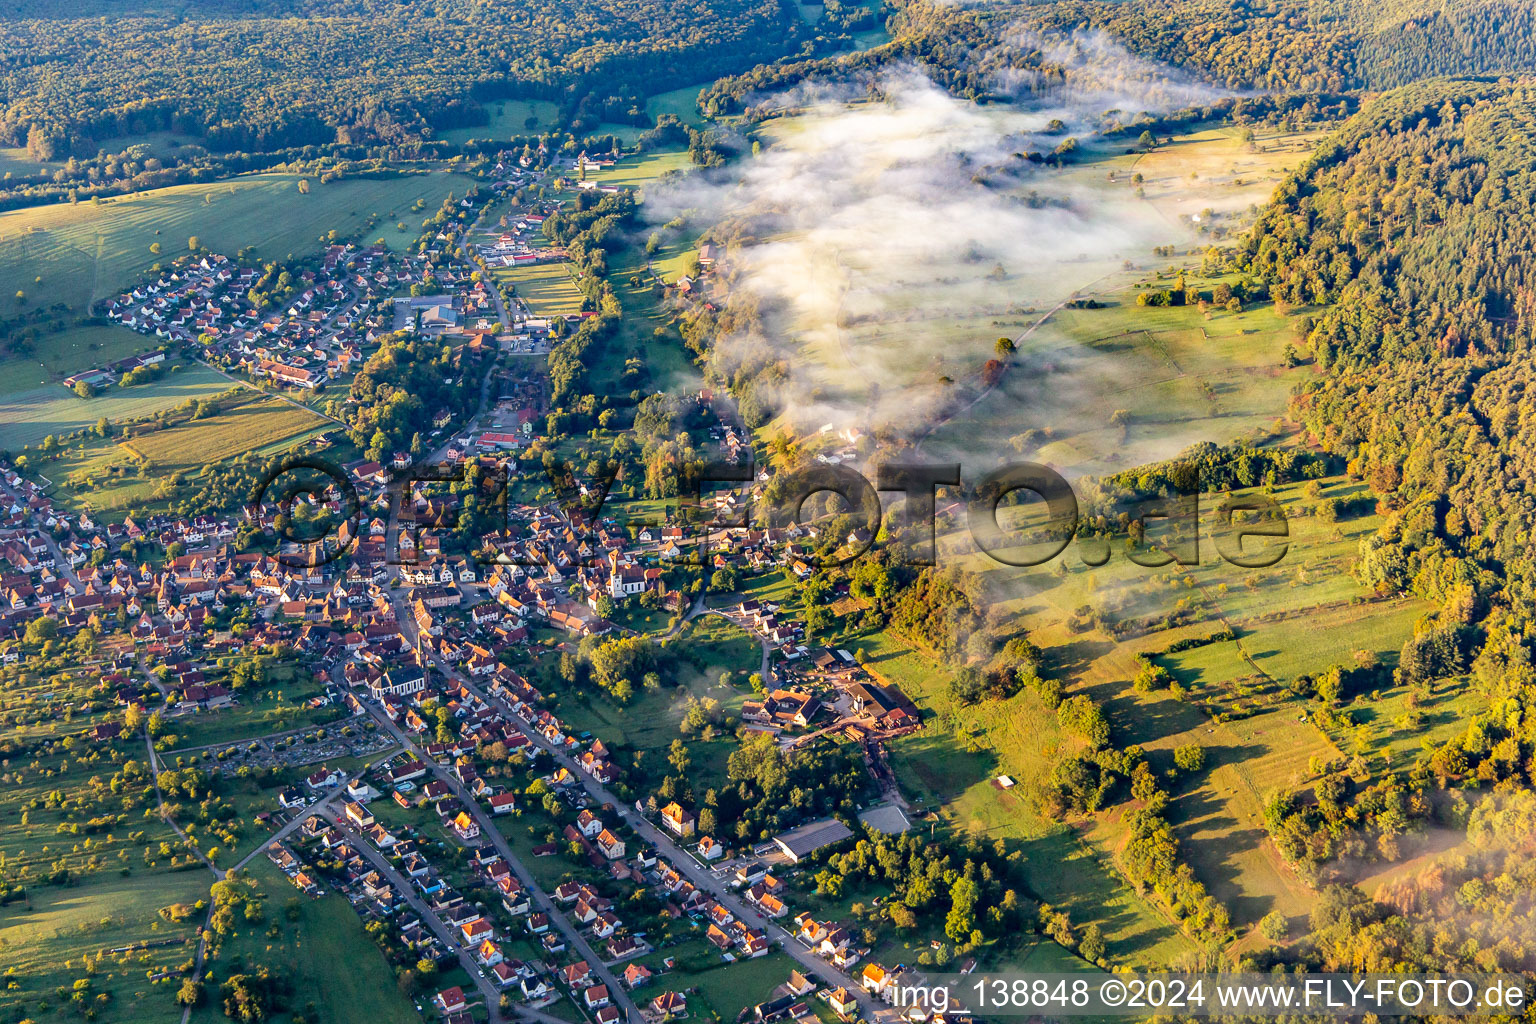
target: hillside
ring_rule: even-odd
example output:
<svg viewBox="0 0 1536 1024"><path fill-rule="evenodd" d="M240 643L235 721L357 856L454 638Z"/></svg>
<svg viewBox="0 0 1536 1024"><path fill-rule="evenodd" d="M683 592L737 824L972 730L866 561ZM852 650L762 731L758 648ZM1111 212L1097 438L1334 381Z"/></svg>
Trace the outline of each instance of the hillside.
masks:
<svg viewBox="0 0 1536 1024"><path fill-rule="evenodd" d="M1446 676L1469 675L1479 699L1459 732L1427 747L1405 776L1419 786L1431 777L1496 782L1503 788L1529 786L1532 765L1517 754L1531 741L1526 712L1536 695L1528 648L1536 571L1525 540L1536 523L1536 470L1527 454L1536 438L1527 408L1536 373L1532 352L1532 284L1526 260L1532 229L1533 83L1526 79L1503 83L1434 82L1401 89L1374 101L1284 185L1243 246L1251 270L1272 276L1281 301L1319 304L1308 340L1321 375L1297 393L1292 412L1306 427L1303 439L1348 462L1350 474L1368 483L1386 519L1361 545L1355 576L1381 592L1409 592L1439 607L1420 621L1402 653L1394 679L1413 688ZM1353 804L1357 824L1387 812L1364 793ZM1303 821L1309 812L1281 809L1276 818ZM1306 821L1301 830L1314 835L1318 822Z"/></svg>
<svg viewBox="0 0 1536 1024"><path fill-rule="evenodd" d="M891 43L865 52L827 56L757 68L716 82L703 102L706 110L725 113L761 96L757 91L813 79L838 80L850 76L864 85L871 69L914 63L955 94L983 100L1048 92L1066 86L1111 87L1132 56L1177 67L1212 86L1317 99L1335 94L1397 86L1428 77L1528 70L1536 65L1536 17L1529 5L1493 0L1404 0L1384 5L1355 0L1270 0L1263 2L1212 0L1055 0L1043 3L991 3L958 5L912 0L897 7Z"/></svg>
<svg viewBox="0 0 1536 1024"><path fill-rule="evenodd" d="M426 7L401 0L268 0L258 4L216 6L147 3L103 4L72 18L42 5L22 4L0 26L0 61L8 70L0 85L0 143L59 155L95 153L97 142L167 129L196 136L218 151L260 150L335 142L406 142L432 130L486 123L481 99L522 95L574 101L596 89L594 113L620 118L643 96L777 57L799 30L800 20L774 0L722 0L661 4L643 0L518 5L451 0ZM87 14L103 14L115 12L109 24Z"/></svg>

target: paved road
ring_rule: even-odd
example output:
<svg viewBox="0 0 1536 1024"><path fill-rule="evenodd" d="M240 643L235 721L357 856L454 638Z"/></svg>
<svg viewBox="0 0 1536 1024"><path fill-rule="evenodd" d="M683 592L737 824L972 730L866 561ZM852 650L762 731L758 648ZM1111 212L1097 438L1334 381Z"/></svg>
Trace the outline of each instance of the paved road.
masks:
<svg viewBox="0 0 1536 1024"><path fill-rule="evenodd" d="M641 815L632 811L627 803L583 771L574 758L549 744L540 734L526 727L505 702L478 687L470 678L432 654L431 663L441 672L499 711L537 746L551 755L579 781L590 798L597 804L610 803L636 833L654 846L677 870L702 891L708 893L751 926L765 929L770 937L802 967L848 989L866 1014L890 1009L870 999L855 979L833 967L831 963L807 950L789 930L761 914L738 897L726 883L698 865L694 858ZM412 643L420 645L416 627L402 594L392 593L398 621Z"/></svg>
<svg viewBox="0 0 1536 1024"><path fill-rule="evenodd" d="M292 819L284 826L267 838L225 873L238 872L270 847L282 841L301 827L304 820L312 814L325 815L329 812L334 812L334 806L344 794L344 790L339 789L317 802L294 812Z"/></svg>
<svg viewBox="0 0 1536 1024"><path fill-rule="evenodd" d="M505 860L530 893L532 910L548 913L552 925L562 934L568 945L586 961L603 984L608 986L612 1002L633 1021L640 1021L639 1011L613 971L604 964L602 958L541 888L477 801L455 777L418 751L419 758L437 778L445 783L479 825L483 839L489 842ZM386 715L381 712L374 714L375 719L404 745L414 750L414 742ZM368 701L370 712L374 710Z"/></svg>
<svg viewBox="0 0 1536 1024"><path fill-rule="evenodd" d="M422 921L448 949L455 949L460 964L479 990L486 1003L493 1024L501 1019L499 1007L500 991L481 971L467 949L463 948L462 938L440 919L417 893L413 883L393 867L386 858L352 828L343 816L330 808L320 814L349 837L360 853L392 886Z"/></svg>
<svg viewBox="0 0 1536 1024"><path fill-rule="evenodd" d="M39 528L36 533L44 539L49 552L55 560L54 571L72 584L78 592L83 591L84 585L72 567L54 538L45 530ZM21 496L0 480L0 491L25 508L26 502Z"/></svg>
<svg viewBox="0 0 1536 1024"><path fill-rule="evenodd" d="M493 299L501 326L504 331L511 329L511 320L505 308L499 287L489 266L484 262L472 240L475 233L481 230L481 223L496 203L492 200L483 205L475 220L466 230L461 239L461 249L469 252L468 258L482 273L486 289Z"/></svg>

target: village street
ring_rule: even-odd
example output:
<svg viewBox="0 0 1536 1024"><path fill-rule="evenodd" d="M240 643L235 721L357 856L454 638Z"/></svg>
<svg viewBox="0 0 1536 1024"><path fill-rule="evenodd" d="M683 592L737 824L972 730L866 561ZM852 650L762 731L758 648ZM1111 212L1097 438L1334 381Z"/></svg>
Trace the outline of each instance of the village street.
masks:
<svg viewBox="0 0 1536 1024"><path fill-rule="evenodd" d="M738 917L755 927L762 928L804 969L829 979L833 985L841 985L856 997L866 1016L881 1017L881 1011L891 1009L868 998L856 979L836 970L829 962L806 949L789 930L768 919L744 902L718 877L698 865L694 858L660 830L585 772L574 758L550 745L541 735L529 729L504 701L483 691L469 677L431 654L431 663L440 672L497 710L535 744L570 772L597 805L611 804L623 820L640 836L652 844L690 882L722 903ZM402 594L393 594L398 622L413 644L420 644L414 618Z"/></svg>
<svg viewBox="0 0 1536 1024"><path fill-rule="evenodd" d="M48 552L54 559L54 572L63 578L79 592L84 592L84 585L55 539L46 531L39 530L37 534L46 544ZM27 508L27 502L14 491L4 480L0 478L0 490L13 502L23 508Z"/></svg>
<svg viewBox="0 0 1536 1024"><path fill-rule="evenodd" d="M455 950L460 965L474 982L486 1003L490 1024L497 1024L505 1018L499 1007L501 993L471 956L471 951L462 945L462 938L443 922L415 892L415 887L390 864L388 860L351 826L348 821L331 806L317 812L322 805L315 805L309 812L318 813L349 838L362 856L378 871L446 948ZM526 1006L516 1006L514 1011L517 1015L546 1024L569 1024L569 1022Z"/></svg>
<svg viewBox="0 0 1536 1024"><path fill-rule="evenodd" d="M530 894L530 902L534 910L548 914L551 923L564 937L569 945L586 960L593 971L608 988L612 1000L630 1020L640 1021L639 1011L614 972L607 967L600 956L539 886L475 798L455 777L416 749L412 739L382 712L376 712L371 702L365 702L376 721L408 749L413 750L434 776L446 784L480 828L481 836L490 843L503 858Z"/></svg>
<svg viewBox="0 0 1536 1024"><path fill-rule="evenodd" d="M441 920L417 893L411 881L396 870L384 856L339 813L333 808L322 808L318 805L306 809L306 814L317 813L352 841L352 845L389 883L395 892L433 933L446 949L455 950L460 965L475 983L486 1003L493 1023L499 1020L499 993L462 944L462 938Z"/></svg>

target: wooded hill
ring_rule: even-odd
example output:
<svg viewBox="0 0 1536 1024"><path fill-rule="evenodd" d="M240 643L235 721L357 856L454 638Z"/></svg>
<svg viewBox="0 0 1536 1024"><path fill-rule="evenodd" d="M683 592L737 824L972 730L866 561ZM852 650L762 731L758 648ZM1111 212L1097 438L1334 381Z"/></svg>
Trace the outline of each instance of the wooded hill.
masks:
<svg viewBox="0 0 1536 1024"><path fill-rule="evenodd" d="M1529 780L1536 765L1518 752L1531 746L1528 709L1536 706L1536 677L1529 652L1536 570L1529 539L1536 524L1536 427L1531 398L1536 392L1536 283L1528 258L1536 231L1536 81L1526 79L1503 83L1431 82L1408 87L1375 99L1283 186L1244 244L1248 269L1268 277L1280 300L1324 304L1307 339L1324 373L1297 394L1292 406L1311 440L1344 460L1375 492L1389 519L1363 543L1357 575L1382 590L1415 592L1441 607L1405 650L1403 666L1426 680L1471 670L1491 709L1433 758L1440 775Z"/></svg>
<svg viewBox="0 0 1536 1024"><path fill-rule="evenodd" d="M58 6L15 2L0 9L0 144L27 145L35 159L95 154L97 142L166 129L199 137L215 150L267 150L311 144L408 141L427 131L485 123L479 100L516 96L560 100L573 112L585 97L590 126L641 111L645 95L745 68L785 53L803 28L796 12L778 0L562 0L537 4L460 0L258 0L243 4L190 5L129 0L86 6L93 18L64 13Z"/></svg>
<svg viewBox="0 0 1536 1024"><path fill-rule="evenodd" d="M1061 0L1045 3L952 5L915 0L898 6L891 43L871 51L788 61L736 75L715 84L704 101L706 112L728 112L752 101L754 93L812 79L867 75L870 70L911 61L955 93L975 99L1023 88L1037 93L1062 85L1069 76L1090 87L1094 68L1064 64L1060 44L1074 37L1090 46L1110 41L1137 55L1181 68L1215 85L1289 95L1325 95L1402 85L1425 77L1536 69L1536 14L1529 5L1507 0L1393 0L1380 4L1354 0Z"/></svg>

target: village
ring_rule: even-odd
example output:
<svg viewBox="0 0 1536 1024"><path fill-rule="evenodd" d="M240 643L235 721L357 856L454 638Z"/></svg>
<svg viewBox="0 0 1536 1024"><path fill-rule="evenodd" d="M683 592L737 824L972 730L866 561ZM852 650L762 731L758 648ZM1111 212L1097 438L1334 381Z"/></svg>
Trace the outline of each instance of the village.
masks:
<svg viewBox="0 0 1536 1024"><path fill-rule="evenodd" d="M694 811L673 802L653 812L626 806L611 790L623 780L600 738L576 736L542 705L545 697L514 668L534 629L557 630L573 640L619 632L595 608L652 593L681 611L705 609L666 587L662 556L686 541L677 530L629 535L612 522L599 523L594 536L557 506L515 508L510 519L522 536L487 538L512 565L441 555L431 530L418 530L421 561L393 566L384 558L389 530L384 471L353 469L374 516L343 558L298 568L268 553L233 551L237 520L100 523L56 512L40 488L7 468L0 477L8 501L0 539L12 571L5 580L11 630L39 614L56 618L60 633L123 624L132 647L113 680L119 704L166 705L170 729L189 716L216 717L238 707L244 696L217 682L215 664L242 650L293 651L303 662L323 665L314 706L380 727L372 743L345 751L367 754L387 735L408 751L351 780L319 767L302 790L285 791L273 827L304 818L292 843L274 843L268 854L303 891L334 885L366 916L388 920L404 942L425 957L464 961L483 985L479 994L447 989L433 1000L448 1021L463 1022L469 1000L497 1006L505 993L534 1010L563 995L590 1011L593 1020L663 1019L685 1013L687 996L628 960L648 950L644 925L623 919L624 891L648 892L670 912L698 922L723 959L759 957L777 943L807 966L760 1010L762 1020L807 1016L807 999L819 999L838 1014L856 1014L860 999L884 991L851 930L793 913L782 872L854 834L836 819L809 822L763 846L735 849L725 837L697 834ZM742 705L743 729L768 732L789 746L837 729L868 745L919 725L909 701L871 681L847 652L807 646L771 602L743 600L718 611L762 642L769 671L763 698ZM532 857L555 856L562 843L579 849L589 882L544 892L492 822L520 812L528 796L487 781L483 752L493 744L549 772L540 779L562 809L563 839L534 846ZM421 825L385 828L370 809L380 800L400 809L420 807L470 854L477 880L501 894L497 907L470 905L445 880L457 856L425 839ZM728 533L727 563L744 565L771 544L794 540L744 528ZM122 543L144 540L186 549L157 568L112 554ZM324 754L300 744L261 752L265 763L312 764ZM249 762L256 744L240 741L219 752L228 771ZM864 819L899 832L910 824L893 804ZM236 607L251 612L245 629L220 628ZM503 939L536 946L532 956L507 955ZM275 508L253 511L268 526Z"/></svg>
<svg viewBox="0 0 1536 1024"><path fill-rule="evenodd" d="M411 452L345 464L346 479L298 500L342 525L320 541L292 542L276 528L294 506L262 502L220 515L109 517L57 508L43 484L0 463L0 637L0 659L17 663L27 622L46 616L64 638L85 629L104 635L115 657L104 678L120 708L155 709L164 728L154 755L199 753L218 771L292 768L305 776L259 815L266 855L304 894L343 893L364 920L381 921L414 956L461 967L470 984L439 990L429 1003L450 1024L517 1013L535 1019L563 999L594 1024L688 1017L688 985L670 985L672 956L646 966L655 929L628 910L638 898L697 932L712 955L729 964L783 950L798 966L747 1015L761 1021L867 1016L913 974L872 964L854 929L795 910L791 880L810 859L855 837L844 820L812 819L759 844L699 832L695 807L619 798L626 780L600 737L568 729L518 667L540 636L566 650L585 639L638 635L603 614L646 604L678 617L718 616L762 646L762 692L740 706L742 735L766 734L787 751L835 735L859 744L882 798L856 814L862 826L891 835L912 827L879 745L922 726L909 699L869 677L850 652L818 646L773 601L743 598L712 606L676 584L676 568L706 550L708 571L804 573L819 527L627 525L557 503L508 505L505 526L466 545L452 535L452 496L410 487ZM110 387L132 372L160 372L168 351L184 350L217 369L302 395L348 379L390 331L452 343L463 374L485 372L479 411L435 410L429 423L437 462L516 479L519 453L539 438L548 383L513 358L545 354L556 326L476 270L565 259L538 235L548 204L503 217L504 231L465 264L346 243L326 247L319 266L286 283L287 297L262 311L263 271L217 254L188 256L109 304L110 320L165 343L160 350L74 374L65 386ZM267 708L229 667L255 650L284 665L293 699ZM714 416L715 396L706 388L690 399L715 426L707 437L730 459L750 451L740 427ZM724 490L711 499L720 522L735 521L769 478L761 472L746 491ZM550 839L525 844L512 823L527 815L553 816ZM545 857L569 862L577 879L541 888ZM541 773L533 787L504 783L507 759ZM287 727L235 736L222 725L245 717ZM351 758L369 764L355 778L326 764ZM698 282L684 278L677 296L697 300ZM715 263L708 245L699 254L703 274ZM122 728L107 724L95 738L112 740ZM350 519L344 489L358 498Z"/></svg>

